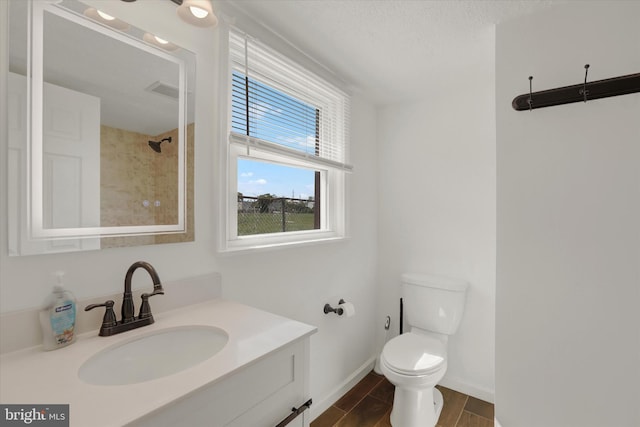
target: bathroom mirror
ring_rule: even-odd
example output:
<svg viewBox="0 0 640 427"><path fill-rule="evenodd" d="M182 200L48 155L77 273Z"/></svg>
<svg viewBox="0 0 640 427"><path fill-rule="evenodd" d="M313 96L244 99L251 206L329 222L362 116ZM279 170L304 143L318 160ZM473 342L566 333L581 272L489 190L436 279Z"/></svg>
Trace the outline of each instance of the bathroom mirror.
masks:
<svg viewBox="0 0 640 427"><path fill-rule="evenodd" d="M75 0L39 1L11 0L10 5L8 96L9 126L9 251L11 255L62 252L193 240L193 159L195 54Z"/></svg>

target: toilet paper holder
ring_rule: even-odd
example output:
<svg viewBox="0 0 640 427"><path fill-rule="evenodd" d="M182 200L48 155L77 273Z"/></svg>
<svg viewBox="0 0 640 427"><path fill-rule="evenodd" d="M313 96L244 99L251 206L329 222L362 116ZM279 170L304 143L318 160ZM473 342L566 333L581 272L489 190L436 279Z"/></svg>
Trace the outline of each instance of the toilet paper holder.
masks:
<svg viewBox="0 0 640 427"><path fill-rule="evenodd" d="M340 316L344 314L344 309L341 307L334 308L329 304L328 303L324 305L324 309L323 310L325 314L329 313L334 312ZM338 303L340 305L345 303L344 299L340 299Z"/></svg>

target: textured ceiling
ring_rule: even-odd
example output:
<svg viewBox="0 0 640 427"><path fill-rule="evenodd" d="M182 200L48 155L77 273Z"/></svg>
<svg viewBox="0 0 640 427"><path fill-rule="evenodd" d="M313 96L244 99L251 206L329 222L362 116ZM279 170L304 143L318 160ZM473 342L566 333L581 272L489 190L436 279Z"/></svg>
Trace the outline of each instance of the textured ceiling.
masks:
<svg viewBox="0 0 640 427"><path fill-rule="evenodd" d="M464 69L486 61L486 54L493 55L491 50L494 24L557 4L564 0L495 1L491 0L464 1L452 0L234 0L234 4L339 75L365 97L378 105L392 103L415 98L442 79L454 75Z"/></svg>

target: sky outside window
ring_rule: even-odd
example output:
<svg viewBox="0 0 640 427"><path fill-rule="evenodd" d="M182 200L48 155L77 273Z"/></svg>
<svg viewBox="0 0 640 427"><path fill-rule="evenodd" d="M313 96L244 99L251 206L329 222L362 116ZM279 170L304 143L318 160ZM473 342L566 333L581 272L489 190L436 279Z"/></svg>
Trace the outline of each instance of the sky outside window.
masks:
<svg viewBox="0 0 640 427"><path fill-rule="evenodd" d="M312 170L286 166L243 158L239 158L237 166L238 172L237 182L238 184L238 191L245 196L250 196L255 197L264 194L273 194L277 196L307 199L314 196L315 180L315 172Z"/></svg>

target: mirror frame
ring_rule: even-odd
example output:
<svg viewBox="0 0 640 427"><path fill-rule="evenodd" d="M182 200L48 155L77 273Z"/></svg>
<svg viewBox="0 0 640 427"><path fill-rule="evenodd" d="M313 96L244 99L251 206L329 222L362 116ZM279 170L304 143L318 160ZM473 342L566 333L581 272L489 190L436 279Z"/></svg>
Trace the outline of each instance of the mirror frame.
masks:
<svg viewBox="0 0 640 427"><path fill-rule="evenodd" d="M29 131L27 147L28 164L27 169L27 191L28 235L30 239L37 240L100 237L132 236L183 233L187 232L186 215L186 160L187 140L186 136L187 128L186 118L187 112L187 64L181 59L131 36L95 22L58 4L45 1L30 2L30 38L27 71L32 77L28 82L28 121L27 127ZM178 143L180 144L178 152L178 224L98 227L58 228L45 228L43 206L43 108L44 66L44 11L51 13L75 23L172 62L179 66L179 94Z"/></svg>

